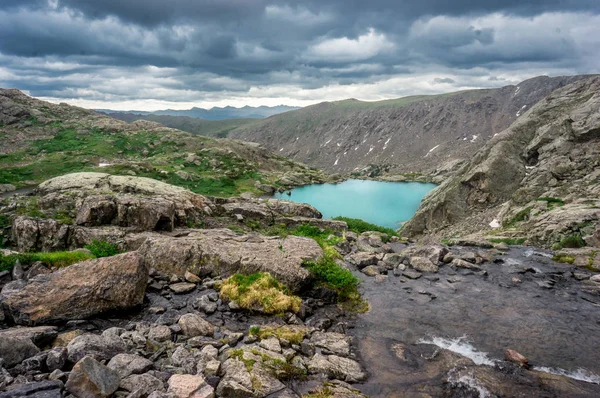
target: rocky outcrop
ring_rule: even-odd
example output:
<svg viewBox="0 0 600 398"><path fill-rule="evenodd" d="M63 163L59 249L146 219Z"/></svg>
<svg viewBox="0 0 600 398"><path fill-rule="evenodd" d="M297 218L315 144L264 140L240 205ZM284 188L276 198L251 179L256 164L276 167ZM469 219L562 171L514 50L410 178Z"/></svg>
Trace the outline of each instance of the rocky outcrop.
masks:
<svg viewBox="0 0 600 398"><path fill-rule="evenodd" d="M155 234L149 235L138 250L147 265L168 274L184 275L186 271L203 276L217 276L238 273L268 272L291 289L297 291L307 282L310 276L308 271L301 266L305 260L315 260L324 253L316 242L309 238L290 236L285 238L254 235L238 235L227 229L216 229L214 230L194 230L185 236L173 237Z"/></svg>
<svg viewBox="0 0 600 398"><path fill-rule="evenodd" d="M112 257L89 260L66 268L48 275L39 275L33 278L21 289L2 299L2 307L8 316L19 324L35 324L85 318L105 311L126 309L141 304L144 296L148 274L148 270L137 253L128 253Z"/></svg>
<svg viewBox="0 0 600 398"><path fill-rule="evenodd" d="M415 236L434 233L462 234L493 229L496 224L508 227L518 225L524 236L530 237L538 244L550 246L565 232L566 227L598 220L597 199L600 195L599 171L600 141L600 77L593 77L569 85L556 91L533 107L506 130L492 138L456 175L432 191L426 196L414 217L403 226L402 233L408 236Z"/></svg>
<svg viewBox="0 0 600 398"><path fill-rule="evenodd" d="M101 173L75 173L44 181L38 188L40 209L59 209L75 211L75 225L91 227L106 225L116 225L137 230L153 230L170 231L177 226L183 226L201 221L205 216L212 213L212 203L202 195L195 194L189 190L152 179L141 177L117 176Z"/></svg>

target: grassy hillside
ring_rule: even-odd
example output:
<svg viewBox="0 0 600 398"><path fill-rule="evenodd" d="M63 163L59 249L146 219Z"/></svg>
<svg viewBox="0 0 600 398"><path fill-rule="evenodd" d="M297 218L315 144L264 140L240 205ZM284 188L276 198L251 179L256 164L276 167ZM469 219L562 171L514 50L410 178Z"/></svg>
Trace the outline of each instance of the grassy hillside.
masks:
<svg viewBox="0 0 600 398"><path fill-rule="evenodd" d="M224 138L233 130L248 124L257 121L261 119L238 119L216 120L207 120L185 116L155 115L141 115L130 113L108 113L109 116L128 122L133 122L137 120L144 120L156 122L166 126L191 133L209 137Z"/></svg>
<svg viewBox="0 0 600 398"><path fill-rule="evenodd" d="M277 186L279 178L286 173L298 174L310 181L323 181L326 177L322 172L273 154L255 145L228 139L220 140L195 135L164 127L155 123L143 121L129 124L86 110L65 105L56 105L36 100L14 90L0 90L0 134L3 144L0 150L0 183L12 184L19 188L35 185L49 178L77 171L100 171L114 174L133 175L153 178L188 188L197 193L219 196L229 196L247 191L259 193L256 187L257 183Z"/></svg>

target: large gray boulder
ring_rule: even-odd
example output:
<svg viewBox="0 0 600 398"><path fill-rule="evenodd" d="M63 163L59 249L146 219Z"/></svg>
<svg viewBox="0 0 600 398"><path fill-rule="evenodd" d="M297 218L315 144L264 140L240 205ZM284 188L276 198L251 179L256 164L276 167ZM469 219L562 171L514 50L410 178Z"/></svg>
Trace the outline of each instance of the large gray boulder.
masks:
<svg viewBox="0 0 600 398"><path fill-rule="evenodd" d="M68 267L48 275L39 275L30 280L26 286L2 300L2 307L7 315L18 324L29 325L86 318L106 311L127 309L142 304L148 277L148 269L138 254L133 252L111 257L89 260Z"/></svg>
<svg viewBox="0 0 600 398"><path fill-rule="evenodd" d="M212 230L195 230L186 236L176 237L155 234L149 235L138 251L144 260L145 264L167 274L174 274L183 276L187 270L196 275L207 276L220 276L228 274L241 273L268 272L296 292L309 280L310 274L301 264L307 260L314 260L323 255L323 251L313 239L294 236L284 238L255 235L246 235L240 236L227 229L214 229Z"/></svg>

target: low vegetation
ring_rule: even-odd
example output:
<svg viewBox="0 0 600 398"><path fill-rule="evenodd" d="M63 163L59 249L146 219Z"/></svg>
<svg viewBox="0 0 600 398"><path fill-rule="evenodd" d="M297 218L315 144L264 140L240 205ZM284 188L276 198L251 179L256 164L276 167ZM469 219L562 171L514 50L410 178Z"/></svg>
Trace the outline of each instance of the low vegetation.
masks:
<svg viewBox="0 0 600 398"><path fill-rule="evenodd" d="M529 219L530 215L532 208L533 207L528 207L524 209L515 214L511 220L504 224L504 227L507 228L514 227L517 223L530 220Z"/></svg>
<svg viewBox="0 0 600 398"><path fill-rule="evenodd" d="M391 228L383 227L375 224L369 223L360 219L351 218L339 216L334 218L334 220L342 221L347 223L349 230L354 232L358 234L369 231L374 231L384 233L390 236L398 236L395 230Z"/></svg>
<svg viewBox="0 0 600 398"><path fill-rule="evenodd" d="M255 326L251 327L249 331L249 335L255 336L262 340L271 337L276 337L279 339L284 339L288 341L293 344L300 344L303 340L306 334L306 330L302 327L298 327L290 326L289 325L276 327L268 326L259 327L261 326Z"/></svg>
<svg viewBox="0 0 600 398"><path fill-rule="evenodd" d="M116 255L121 253L116 244L105 241L98 240L94 240L89 244L84 247L89 250L95 257L99 258L104 257L108 257Z"/></svg>
<svg viewBox="0 0 600 398"><path fill-rule="evenodd" d="M11 254L13 255L4 256L0 254L0 271L8 270L12 269L18 260L23 265L29 265L39 261L51 268L61 268L86 260L94 258L91 254L79 251L72 251L68 252L64 251L62 252L49 252L27 253Z"/></svg>
<svg viewBox="0 0 600 398"><path fill-rule="evenodd" d="M231 301L235 301L240 307L249 310L262 312L268 314L281 314L290 311L295 313L299 311L302 303L302 301L299 297L292 295L287 287L279 282L268 273L259 273L247 275L236 274L225 280L221 285L220 292L222 297Z"/></svg>
<svg viewBox="0 0 600 398"><path fill-rule="evenodd" d="M487 239L492 243L504 243L508 245L521 245L525 243L526 239L527 238L489 238L491 239Z"/></svg>
<svg viewBox="0 0 600 398"><path fill-rule="evenodd" d="M551 197L540 197L535 200L540 201L544 201L548 203L548 207L551 209L555 207L556 206L564 206L565 202L560 199Z"/></svg>
<svg viewBox="0 0 600 398"><path fill-rule="evenodd" d="M556 262L563 263L573 264L575 260L575 257L573 256L568 255L564 254L558 254L554 256L553 256L552 260Z"/></svg>
<svg viewBox="0 0 600 398"><path fill-rule="evenodd" d="M559 250L565 248L581 248L587 246L580 234L572 234L574 235L567 236L562 239L558 242L553 245L553 250Z"/></svg>

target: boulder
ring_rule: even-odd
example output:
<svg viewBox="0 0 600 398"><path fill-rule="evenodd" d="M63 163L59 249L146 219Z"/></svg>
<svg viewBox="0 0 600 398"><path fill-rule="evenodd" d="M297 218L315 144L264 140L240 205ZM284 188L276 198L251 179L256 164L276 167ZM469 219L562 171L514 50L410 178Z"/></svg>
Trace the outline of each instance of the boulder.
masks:
<svg viewBox="0 0 600 398"><path fill-rule="evenodd" d="M448 252L447 248L441 245L414 245L406 248L400 254L407 257L419 257L424 258L428 260L433 264L437 266L442 263L444 257Z"/></svg>
<svg viewBox="0 0 600 398"><path fill-rule="evenodd" d="M42 381L40 382L35 382L13 386L10 390L4 392L0 392L0 398L20 398L24 397L47 398L61 398L63 397L62 393L63 383L59 381Z"/></svg>
<svg viewBox="0 0 600 398"><path fill-rule="evenodd" d="M227 229L213 229L211 230L194 230L186 236L174 237L155 234L148 237L138 250L147 265L165 274L174 274L182 276L188 271L201 276L220 276L226 274L241 273L268 272L295 292L299 290L309 281L310 274L301 264L307 260L315 260L324 253L314 239L294 236L284 238L249 235L240 236Z"/></svg>
<svg viewBox="0 0 600 398"><path fill-rule="evenodd" d="M409 261L411 266L416 270L420 272L438 272L438 266L432 263L428 258L422 257L410 257Z"/></svg>
<svg viewBox="0 0 600 398"><path fill-rule="evenodd" d="M313 374L324 374L332 378L337 378L349 382L358 382L366 379L367 375L362 369L359 363L353 360L333 355L325 356L317 352L308 364L309 372Z"/></svg>
<svg viewBox="0 0 600 398"><path fill-rule="evenodd" d="M214 333L214 326L200 316L195 314L188 313L180 317L178 324L181 328L184 335L189 337L204 336L212 336Z"/></svg>
<svg viewBox="0 0 600 398"><path fill-rule="evenodd" d="M168 393L172 393L175 398L214 398L214 388L208 385L202 376L194 375L179 375L177 374L170 377L168 383Z"/></svg>
<svg viewBox="0 0 600 398"><path fill-rule="evenodd" d="M121 388L132 393L138 394L138 396L147 396L155 391L164 391L164 383L157 378L149 374L145 373L146 374L134 374L126 377L121 380L120 387Z"/></svg>
<svg viewBox="0 0 600 398"><path fill-rule="evenodd" d="M222 368L223 377L219 383L216 390L217 396L221 397L244 398L253 398L254 396L252 384L252 379L250 374L246 368L243 362L237 359L230 358L223 363Z"/></svg>
<svg viewBox="0 0 600 398"><path fill-rule="evenodd" d="M69 375L67 382L65 386L67 391L79 398L104 398L109 397L119 388L120 380L118 374L114 371L103 365L91 357L86 356L76 363Z"/></svg>
<svg viewBox="0 0 600 398"><path fill-rule="evenodd" d="M26 286L2 301L2 305L8 315L18 324L32 324L80 319L111 310L123 310L139 305L143 300L148 277L148 270L137 253L133 252L110 257L89 260L68 267L48 275L39 275L32 279Z"/></svg>
<svg viewBox="0 0 600 398"><path fill-rule="evenodd" d="M125 342L118 336L106 334L106 335L83 334L74 338L67 346L68 354L68 360L74 363L77 362L87 355L98 360L104 360L108 361L118 354L125 352L127 348Z"/></svg>
<svg viewBox="0 0 600 398"><path fill-rule="evenodd" d="M343 356L348 356L350 353L350 349L349 338L340 333L326 332L315 331L311 337L310 341L314 346L319 347L330 353Z"/></svg>
<svg viewBox="0 0 600 398"><path fill-rule="evenodd" d="M26 359L34 356L40 352L40 350L29 338L7 337L2 337L0 340L0 356L4 361L4 366L12 367L20 363Z"/></svg>
<svg viewBox="0 0 600 398"><path fill-rule="evenodd" d="M133 374L141 374L146 372L153 367L153 362L141 356L132 354L122 353L114 356L107 364L108 368L113 370L123 379Z"/></svg>

